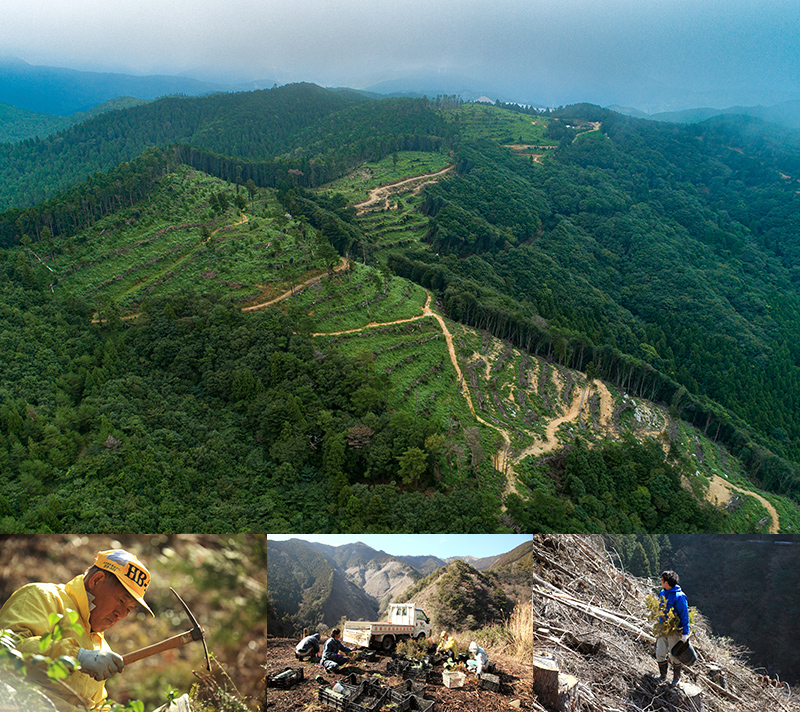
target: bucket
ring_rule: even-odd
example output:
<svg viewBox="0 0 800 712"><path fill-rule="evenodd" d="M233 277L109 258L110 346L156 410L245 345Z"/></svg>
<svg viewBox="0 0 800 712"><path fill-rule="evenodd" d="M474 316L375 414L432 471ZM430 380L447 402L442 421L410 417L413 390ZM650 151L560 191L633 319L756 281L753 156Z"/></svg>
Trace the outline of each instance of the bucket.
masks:
<svg viewBox="0 0 800 712"><path fill-rule="evenodd" d="M687 665L691 665L695 663L698 657L696 652L690 642L686 641L678 641L670 651L671 655L681 663Z"/></svg>

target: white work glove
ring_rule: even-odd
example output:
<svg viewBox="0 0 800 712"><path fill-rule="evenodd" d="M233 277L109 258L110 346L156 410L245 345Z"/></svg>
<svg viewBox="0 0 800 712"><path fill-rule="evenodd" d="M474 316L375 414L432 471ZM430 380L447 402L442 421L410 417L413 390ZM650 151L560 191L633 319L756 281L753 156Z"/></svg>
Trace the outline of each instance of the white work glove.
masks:
<svg viewBox="0 0 800 712"><path fill-rule="evenodd" d="M686 635L681 635L681 641L686 642L688 642L689 636L688 634L684 634Z"/></svg>
<svg viewBox="0 0 800 712"><path fill-rule="evenodd" d="M112 651L94 651L81 648L79 650L77 658L83 672L89 675L98 681L105 680L122 671L125 665L122 656Z"/></svg>

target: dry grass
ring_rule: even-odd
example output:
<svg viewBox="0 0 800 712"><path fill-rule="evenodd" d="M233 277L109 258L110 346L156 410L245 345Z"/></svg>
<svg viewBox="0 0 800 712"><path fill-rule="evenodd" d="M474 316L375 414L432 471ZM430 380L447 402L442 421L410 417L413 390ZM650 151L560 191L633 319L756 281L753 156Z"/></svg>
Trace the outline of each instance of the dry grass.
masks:
<svg viewBox="0 0 800 712"><path fill-rule="evenodd" d="M533 619L531 606L526 601L517 605L507 621L506 625L512 645L510 654L520 661L530 661L533 651Z"/></svg>

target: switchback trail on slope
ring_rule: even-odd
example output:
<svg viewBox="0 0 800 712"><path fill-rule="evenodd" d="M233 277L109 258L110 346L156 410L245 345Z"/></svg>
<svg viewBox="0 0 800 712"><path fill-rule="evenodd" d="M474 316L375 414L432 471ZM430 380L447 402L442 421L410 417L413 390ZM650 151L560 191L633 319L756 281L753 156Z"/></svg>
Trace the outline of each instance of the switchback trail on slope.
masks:
<svg viewBox="0 0 800 712"><path fill-rule="evenodd" d="M724 505L730 498L734 492L753 497L759 501L761 505L765 507L771 518L769 533L774 534L779 533L780 527L779 515L773 505L761 495L753 491L744 490L726 481L720 476L715 474L710 485L708 495L708 500L717 505Z"/></svg>
<svg viewBox="0 0 800 712"><path fill-rule="evenodd" d="M363 214L368 208L385 201L402 186L414 183L419 183L415 187L415 194L419 192L421 188L430 183L434 183L440 177L453 169L452 164L444 169L433 173L415 176L395 182L390 184L379 186L370 190L370 197L365 201L354 205L359 215Z"/></svg>

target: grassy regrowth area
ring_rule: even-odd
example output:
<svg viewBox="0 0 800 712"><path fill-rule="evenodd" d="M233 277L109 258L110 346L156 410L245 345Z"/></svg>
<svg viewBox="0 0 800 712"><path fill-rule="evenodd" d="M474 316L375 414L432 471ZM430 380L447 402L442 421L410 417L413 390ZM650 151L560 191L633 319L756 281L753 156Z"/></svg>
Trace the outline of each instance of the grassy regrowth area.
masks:
<svg viewBox="0 0 800 712"><path fill-rule="evenodd" d="M450 110L445 110L444 114L458 125L461 136L466 139L485 138L496 140L504 144L530 144L557 147L557 141L545 137L545 132L550 121L548 117L527 115L490 105L478 103L469 103Z"/></svg>
<svg viewBox="0 0 800 712"><path fill-rule="evenodd" d="M322 192L337 192L343 194L350 203L359 203L368 199L370 190L380 186L384 186L413 177L438 172L452 163L446 155L438 153L411 151L401 151L386 157L376 162L368 162L363 164L355 171L325 186Z"/></svg>
<svg viewBox="0 0 800 712"><path fill-rule="evenodd" d="M187 289L228 293L243 301L281 293L310 269L324 269L323 261L316 258L315 230L285 216L272 191L262 189L253 200L240 188L246 203L241 211L235 206L236 186L182 166L165 179L149 200L109 216L69 241L50 264L58 276L56 288L70 292L100 304L110 299L122 310L133 309L149 296ZM224 212L215 212L210 205L211 196L224 193L231 203Z"/></svg>
<svg viewBox="0 0 800 712"><path fill-rule="evenodd" d="M367 266L352 263L348 271L336 274L331 279L326 275L291 299L291 303L304 311L313 320L315 332L336 332L359 329L371 323L384 323L398 320L415 318L421 316L427 295L422 287Z"/></svg>

